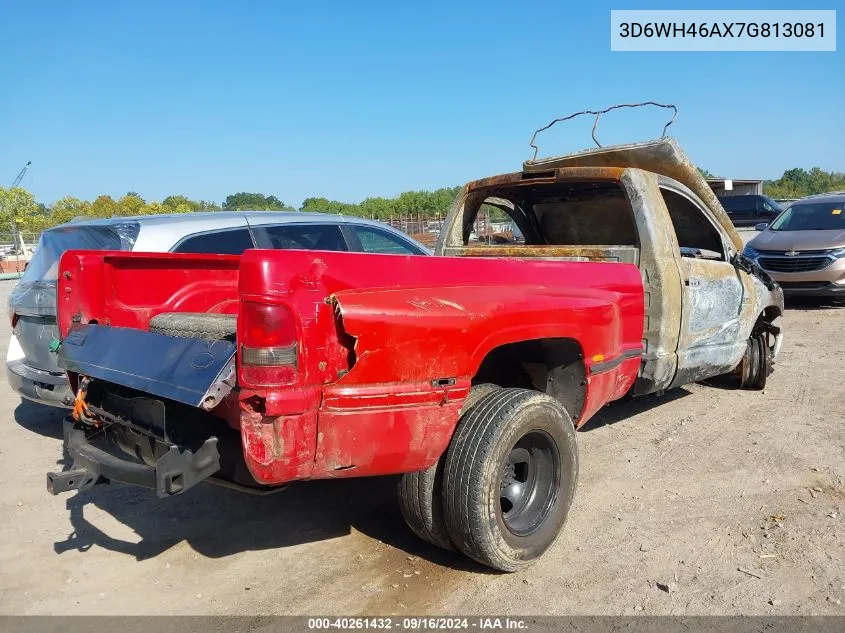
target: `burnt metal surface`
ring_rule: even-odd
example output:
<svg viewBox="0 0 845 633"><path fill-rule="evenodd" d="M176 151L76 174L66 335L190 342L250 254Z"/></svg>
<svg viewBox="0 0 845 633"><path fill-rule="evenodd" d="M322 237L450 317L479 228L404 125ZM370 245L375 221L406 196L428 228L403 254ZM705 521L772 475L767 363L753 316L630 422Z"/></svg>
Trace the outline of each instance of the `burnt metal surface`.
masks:
<svg viewBox="0 0 845 633"><path fill-rule="evenodd" d="M707 207L719 223L737 252L742 251L743 243L730 219L724 210L710 187L675 140L667 137L652 141L587 150L570 154L565 156L526 161L522 167L525 173L547 171L551 169L565 169L571 167L601 167L634 168L651 172L674 179L692 191Z"/></svg>
<svg viewBox="0 0 845 633"><path fill-rule="evenodd" d="M676 240L672 223L657 184L657 177L652 173L634 169L625 170L622 181L630 200L641 244L639 266L644 288L645 315L643 337L643 353L641 369L634 390L635 394L652 393L666 388L671 382L677 369L677 351L681 326L682 294Z"/></svg>
<svg viewBox="0 0 845 633"><path fill-rule="evenodd" d="M584 152L566 157L525 163L525 171L470 182L448 216L436 253L456 256L586 260L606 262L623 261L638 265L643 280L645 313L642 364L634 393L650 393L731 371L740 361L753 327L768 309L768 319L784 309L780 290L756 277L753 270L739 265L737 242L739 238L714 196L710 205L705 198L713 193L671 138L656 142ZM517 243L498 246L465 244L465 229L470 208L476 208L479 198L497 194L505 198L517 188L550 186L562 180L619 181L626 193L636 227L638 246L614 245L529 245ZM717 250L722 256L716 261L688 247L682 248L662 189L687 199L699 212L701 226L711 226L713 235L701 248ZM779 335L772 349L773 357L779 347Z"/></svg>
<svg viewBox="0 0 845 633"><path fill-rule="evenodd" d="M68 371L104 380L193 406L201 406L210 393L210 388L217 382L227 377L221 375L235 355L236 345L232 342L223 340L209 341L200 339L171 337L135 329L88 324L74 328L65 338L59 353L59 365Z"/></svg>
<svg viewBox="0 0 845 633"><path fill-rule="evenodd" d="M483 245L477 246L473 245L455 249L451 254L470 257L506 257L542 259L556 259L578 261L600 261L638 264L639 248L632 246L528 246L520 244L510 244L494 247Z"/></svg>
<svg viewBox="0 0 845 633"><path fill-rule="evenodd" d="M747 335L744 335L743 320L749 320L749 328L758 315L742 314L745 293L738 270L731 263L690 258L683 258L681 262L681 273L683 277L683 307L678 355L678 369L671 386L678 386L729 372L739 363L746 346Z"/></svg>
<svg viewBox="0 0 845 633"><path fill-rule="evenodd" d="M601 166L586 166L568 167L564 169L552 168L548 170L536 170L511 173L488 177L469 182L466 186L468 192L476 193L480 190L489 188L519 186L533 186L544 182L579 181L587 180L602 181L619 181L626 167L615 167L611 165L603 165ZM490 195L489 191L484 195Z"/></svg>
<svg viewBox="0 0 845 633"><path fill-rule="evenodd" d="M661 133L661 138L665 137L668 129L674 122L678 114L678 110L676 106L672 104L662 104L652 101L648 101L634 104L619 104L611 106L602 110L585 110L555 119L545 126L536 130L533 135L529 144L534 150L532 160L536 160L539 150L536 144L536 138L539 133L549 129L558 123L568 121L583 115L594 115L595 119L591 132L591 136L597 147L601 148L602 146L596 137L596 130L602 116L614 110L626 108L635 108L647 106L651 106L673 110L673 114L671 118L664 126Z"/></svg>

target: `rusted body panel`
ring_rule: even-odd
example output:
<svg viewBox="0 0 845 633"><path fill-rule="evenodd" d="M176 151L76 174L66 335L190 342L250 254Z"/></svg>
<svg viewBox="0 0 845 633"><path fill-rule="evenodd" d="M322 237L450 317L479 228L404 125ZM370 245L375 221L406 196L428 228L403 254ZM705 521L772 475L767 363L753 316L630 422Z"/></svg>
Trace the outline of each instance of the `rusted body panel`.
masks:
<svg viewBox="0 0 845 633"><path fill-rule="evenodd" d="M523 171L469 182L448 215L435 251L437 255L634 263L639 268L643 284L645 317L642 337L643 357L634 393L655 392L731 371L742 359L748 337L761 317L772 319L782 312L783 298L779 288L769 288L758 278L737 266L735 260L743 244L712 191L674 140L664 139L647 143L589 150L562 157L525 162ZM636 229L635 244L514 243L497 246L469 243L465 235L471 212L494 195L505 212L513 209L526 187L536 191L570 182L593 183L617 183L625 192ZM691 203L718 238L721 259L696 259L683 253L664 195L664 191L674 192ZM780 345L779 339L772 350L776 353Z"/></svg>
<svg viewBox="0 0 845 633"><path fill-rule="evenodd" d="M600 180L619 181L626 166L592 165L564 165L550 164L544 169L526 169L521 172L514 172L497 176L488 177L469 182L465 187L470 191L506 185L516 185L531 186L544 182L554 182L562 180ZM530 178L525 177L530 174Z"/></svg>
<svg viewBox="0 0 845 633"><path fill-rule="evenodd" d="M176 273L192 256L68 252L61 261L59 324L65 336L75 323L96 322L145 329L150 316L188 306L195 312L254 300L286 306L297 319L298 376L294 384L268 387L251 384L239 370L240 412L230 423L240 429L247 466L258 483L275 484L298 479L372 475L416 471L433 463L447 447L472 381L484 359L493 350L513 342L563 338L577 341L586 368L584 404L573 415L581 425L606 403L627 393L636 378L640 361L643 320L643 294L639 271L633 265L578 262L475 258L443 258L298 251L246 251L236 271L228 259L202 258L208 271L193 266L190 289Z"/></svg>
<svg viewBox="0 0 845 633"><path fill-rule="evenodd" d="M614 247L605 248L601 246L584 247L580 246L553 246L527 247L519 245L504 245L495 247L483 246L477 246L459 247L452 252L455 256L520 258L541 259L563 259L581 261L595 261L622 262Z"/></svg>
<svg viewBox="0 0 845 633"><path fill-rule="evenodd" d="M738 253L743 249L743 243L732 223L713 192L696 167L683 151L674 139L667 137L648 142L606 147L582 151L564 156L526 161L523 167L524 172L542 172L550 169L588 167L635 168L671 178L688 188L704 203L719 223Z"/></svg>
<svg viewBox="0 0 845 633"><path fill-rule="evenodd" d="M628 193L640 238L639 266L644 287L645 321L643 336L643 360L636 389L637 393L650 393L667 388L677 373L678 365L677 351L680 337L682 305L682 281L678 265L680 258L679 249L668 212L657 185L657 177L652 173L628 168L623 175L621 180Z"/></svg>

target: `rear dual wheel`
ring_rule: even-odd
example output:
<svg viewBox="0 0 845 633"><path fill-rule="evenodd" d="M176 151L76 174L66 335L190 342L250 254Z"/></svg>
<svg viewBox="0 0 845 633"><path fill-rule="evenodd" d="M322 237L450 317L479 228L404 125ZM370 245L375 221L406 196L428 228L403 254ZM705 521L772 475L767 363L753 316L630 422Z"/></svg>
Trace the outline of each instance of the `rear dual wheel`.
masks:
<svg viewBox="0 0 845 633"><path fill-rule="evenodd" d="M578 455L574 426L569 415L559 402L546 394L522 389L501 389L485 397L461 419L448 451L444 471L444 514L451 539L460 551L482 564L504 571L516 571L530 565L551 546L562 529L575 493L578 470Z"/></svg>
<svg viewBox="0 0 845 633"><path fill-rule="evenodd" d="M425 470L404 474L399 482L398 495L400 510L407 524L416 535L430 544L449 550L455 549L447 530L442 507L442 478L445 456L445 451L435 464ZM493 384L485 383L472 387L461 409L461 415L465 415L481 398L501 388Z"/></svg>
<svg viewBox="0 0 845 633"><path fill-rule="evenodd" d="M485 565L504 571L516 571L534 562L555 540L564 524L574 495L578 470L578 457L574 426L567 412L554 398L535 391L496 388L481 396L463 415L430 489L433 507L441 507L437 521L440 546L445 535L450 546ZM410 520L411 529L420 534Z"/></svg>

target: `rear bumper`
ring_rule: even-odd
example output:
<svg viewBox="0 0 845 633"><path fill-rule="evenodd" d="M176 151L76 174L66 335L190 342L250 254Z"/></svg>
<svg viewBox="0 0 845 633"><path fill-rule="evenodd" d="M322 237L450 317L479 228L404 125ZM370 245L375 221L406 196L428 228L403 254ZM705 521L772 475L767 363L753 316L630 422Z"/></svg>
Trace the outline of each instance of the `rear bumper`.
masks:
<svg viewBox="0 0 845 633"><path fill-rule="evenodd" d="M21 397L46 405L67 408L73 405L74 396L65 374L59 375L27 366L22 360L7 360L6 367L7 379L10 385Z"/></svg>
<svg viewBox="0 0 845 633"><path fill-rule="evenodd" d="M215 473L220 468L216 437L208 438L195 452L173 446L157 460L154 466L114 455L90 442L87 429L78 424L68 415L63 424L64 447L72 460L72 467L67 471L47 473L47 489L53 495L73 490L86 490L96 485L113 481L156 490L158 496L162 498L183 492ZM102 434L101 430L93 429L93 433Z"/></svg>

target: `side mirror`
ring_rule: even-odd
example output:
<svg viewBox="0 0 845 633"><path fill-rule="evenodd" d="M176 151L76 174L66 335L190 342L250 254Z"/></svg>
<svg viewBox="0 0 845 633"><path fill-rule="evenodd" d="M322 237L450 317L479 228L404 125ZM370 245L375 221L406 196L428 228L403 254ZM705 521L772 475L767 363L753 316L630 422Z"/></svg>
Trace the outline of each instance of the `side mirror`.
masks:
<svg viewBox="0 0 845 633"><path fill-rule="evenodd" d="M739 252L736 252L730 259L730 261L733 265L749 274L752 274L753 268L753 262L749 260Z"/></svg>
<svg viewBox="0 0 845 633"><path fill-rule="evenodd" d="M759 223L755 225L754 230L757 231L764 231L768 228L769 224L770 223L764 222L763 223Z"/></svg>

